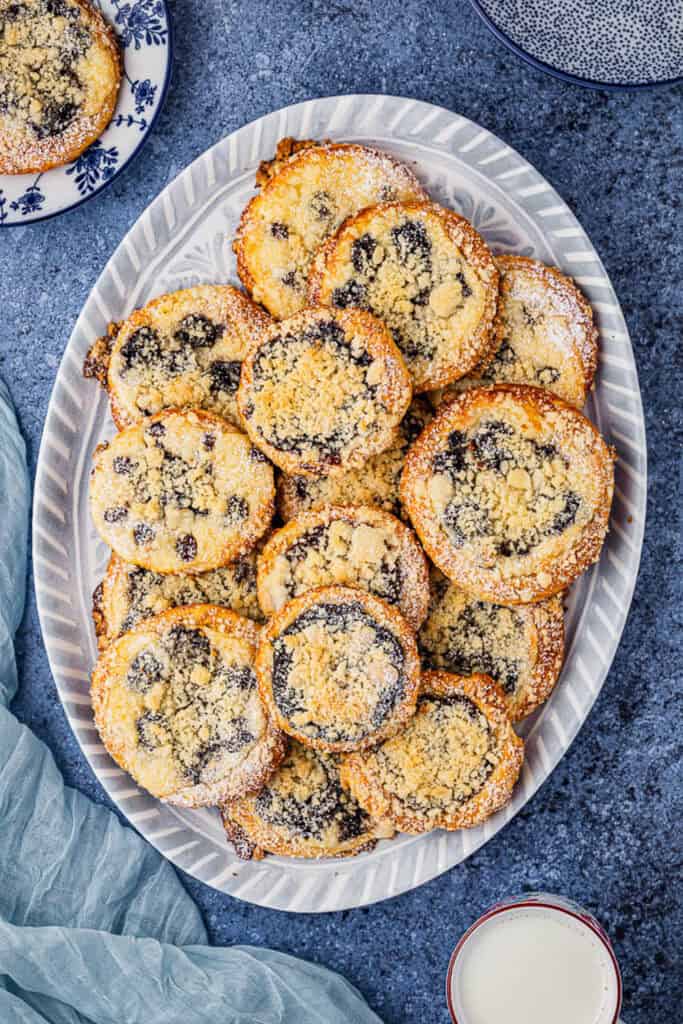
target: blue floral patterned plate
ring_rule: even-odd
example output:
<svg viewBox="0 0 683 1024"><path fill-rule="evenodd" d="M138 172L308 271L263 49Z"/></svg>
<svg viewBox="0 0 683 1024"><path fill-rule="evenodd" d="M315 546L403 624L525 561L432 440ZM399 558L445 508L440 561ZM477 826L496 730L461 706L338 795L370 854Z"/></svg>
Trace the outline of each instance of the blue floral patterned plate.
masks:
<svg viewBox="0 0 683 1024"><path fill-rule="evenodd" d="M144 144L162 108L170 76L172 60L172 31L170 15L164 0L93 0L116 31L121 46L124 73L117 105L112 121L102 135L75 161L41 174L0 175L0 227L16 225L43 220L74 208L101 191L128 165Z"/></svg>

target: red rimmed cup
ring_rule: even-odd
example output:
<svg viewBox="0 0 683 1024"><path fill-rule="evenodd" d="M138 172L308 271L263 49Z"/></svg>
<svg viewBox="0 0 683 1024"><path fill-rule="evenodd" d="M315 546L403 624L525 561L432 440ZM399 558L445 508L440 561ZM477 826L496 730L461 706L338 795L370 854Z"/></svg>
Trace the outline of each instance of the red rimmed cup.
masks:
<svg viewBox="0 0 683 1024"><path fill-rule="evenodd" d="M543 893L531 893L494 904L463 934L450 959L446 984L447 1002L453 1024L545 1024L549 1021L576 1024L618 1024L622 1001L622 980L617 960L607 934L594 916L576 903L564 897Z"/></svg>

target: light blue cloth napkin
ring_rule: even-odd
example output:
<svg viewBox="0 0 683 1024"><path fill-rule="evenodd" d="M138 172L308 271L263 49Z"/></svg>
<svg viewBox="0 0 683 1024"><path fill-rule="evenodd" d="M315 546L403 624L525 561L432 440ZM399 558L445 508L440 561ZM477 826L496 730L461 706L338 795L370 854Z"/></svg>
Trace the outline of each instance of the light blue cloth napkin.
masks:
<svg viewBox="0 0 683 1024"><path fill-rule="evenodd" d="M66 787L48 749L7 710L18 681L12 640L23 611L30 494L24 447L4 384L0 380L0 1023L5 1024L294 1024L381 1024L356 990L341 977L325 969L271 950L246 947L210 948L200 914L169 865L131 829L123 827L109 811Z"/></svg>

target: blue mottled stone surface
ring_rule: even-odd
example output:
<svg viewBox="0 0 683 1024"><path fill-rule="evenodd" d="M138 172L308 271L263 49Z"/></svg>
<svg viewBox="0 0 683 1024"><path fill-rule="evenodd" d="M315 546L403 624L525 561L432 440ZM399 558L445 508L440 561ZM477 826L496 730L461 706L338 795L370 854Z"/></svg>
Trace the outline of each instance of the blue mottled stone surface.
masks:
<svg viewBox="0 0 683 1024"><path fill-rule="evenodd" d="M203 910L214 942L267 944L338 968L362 989L375 1009L391 1024L447 1024L443 985L449 954L462 931L484 908L504 895L538 887L571 895L598 914L613 936L625 979L624 1015L629 1024L680 1020L680 896L675 887L681 840L680 654L681 650L680 493L681 405L681 88L611 94L573 87L529 68L495 41L464 0L453 0L300 0L296 3L172 0L176 34L176 70L164 112L144 152L104 193L71 214L42 224L0 231L0 372L11 386L34 469L42 427L59 359L82 304L105 262L131 224L171 177L224 134L275 108L309 97L349 92L380 92L412 96L451 108L479 122L521 151L551 182L574 210L602 256L625 311L636 351L648 431L650 482L645 550L630 619L605 687L577 740L556 771L518 817L470 860L415 892L366 909L321 916L299 916L258 909L184 879ZM50 745L69 783L106 802L66 723L45 658L32 592L19 639L22 684L15 711Z"/></svg>

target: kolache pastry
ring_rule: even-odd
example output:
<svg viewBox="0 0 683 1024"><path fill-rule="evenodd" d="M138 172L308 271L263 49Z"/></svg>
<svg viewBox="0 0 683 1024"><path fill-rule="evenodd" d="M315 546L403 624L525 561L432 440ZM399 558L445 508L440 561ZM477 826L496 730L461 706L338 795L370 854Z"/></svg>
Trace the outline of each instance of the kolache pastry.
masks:
<svg viewBox="0 0 683 1024"><path fill-rule="evenodd" d="M564 628L562 602L558 595L537 603L508 607L478 600L447 580L437 569L432 569L431 597L428 615L419 633L418 641L423 666L428 669L441 670L460 675L487 674L500 686L508 713L513 721L522 720L548 698L559 676L564 658Z"/></svg>
<svg viewBox="0 0 683 1024"><path fill-rule="evenodd" d="M400 730L415 711L419 681L419 660L413 631L397 609L371 594L349 587L334 586L319 588L291 600L264 627L256 661L259 691L267 711L279 728L306 745L335 753L366 747Z"/></svg>
<svg viewBox="0 0 683 1024"><path fill-rule="evenodd" d="M253 664L260 628L254 623L218 606L205 605L171 610L144 621L112 643L100 657L92 674L91 693L95 722L103 742L114 761L153 795L175 805L190 807L211 805L258 791L281 762L286 752L285 740L266 715L258 695Z"/></svg>
<svg viewBox="0 0 683 1024"><path fill-rule="evenodd" d="M413 392L405 365L385 326L369 313L357 310L308 309L264 331L243 362L237 400L240 417L251 439L283 472L310 475L334 474L362 466L368 458L390 447L395 442L398 426L409 406Z"/></svg>
<svg viewBox="0 0 683 1024"><path fill-rule="evenodd" d="M497 347L493 358L453 385L434 395L436 404L456 392L472 386L485 386L502 382L525 383L546 388L577 408L583 408L597 368L598 333L594 323L592 309L574 282L555 268L524 256L502 255L495 258L500 280L496 330Z"/></svg>
<svg viewBox="0 0 683 1024"><path fill-rule="evenodd" d="M308 284L308 297L310 304L362 308L371 311L386 323L405 360L416 392L429 391L462 377L495 351L495 337L492 332L498 293L498 270L484 241L467 220L452 211L428 202L398 202L375 206L347 219L335 235L329 238L313 262Z"/></svg>
<svg viewBox="0 0 683 1024"><path fill-rule="evenodd" d="M343 759L340 773L342 783L369 814L391 823L399 831L416 834L439 828L451 830L478 825L508 802L523 763L523 742L514 734L499 688L485 674L462 677L442 672L428 672L423 675L417 711L404 730L371 750L354 752Z"/></svg>
<svg viewBox="0 0 683 1024"><path fill-rule="evenodd" d="M104 649L110 642L148 618L177 607L198 604L215 604L257 621L264 621L257 599L256 580L256 551L251 551L225 566L208 572L195 574L161 574L124 561L114 554L110 558L105 575L93 594L93 619L100 649Z"/></svg>
<svg viewBox="0 0 683 1024"><path fill-rule="evenodd" d="M279 320L288 317L305 307L306 283L311 262L320 245L351 214L382 201L425 199L426 194L410 169L388 154L358 144L302 141L283 139L278 146L275 160L261 164L257 180L260 190L251 200L243 212L233 245L239 277L254 299Z"/></svg>
<svg viewBox="0 0 683 1024"><path fill-rule="evenodd" d="M274 479L272 466L246 436L217 416L198 410L183 411L168 410L120 432L110 442L99 446L94 455L90 487L90 506L94 524L103 540L124 560L159 573L202 572L226 565L252 548L269 527L274 509Z"/></svg>
<svg viewBox="0 0 683 1024"><path fill-rule="evenodd" d="M122 75L122 63L116 36L97 8L87 0L0 0L0 174L40 173L75 159L104 131L114 113Z"/></svg>
<svg viewBox="0 0 683 1024"><path fill-rule="evenodd" d="M266 618L277 612L292 598L321 586L340 585L361 588L397 607L415 630L419 627L427 613L429 598L429 579L426 559L412 530L391 515L371 507L355 506L328 506L292 520L270 537L259 556L257 580L258 599Z"/></svg>
<svg viewBox="0 0 683 1024"><path fill-rule="evenodd" d="M362 467L332 476L318 477L280 474L277 483L277 508L281 517L286 521L305 512L331 504L346 504L371 505L397 516L406 517L399 495L400 478L406 454L410 446L433 416L431 407L425 398L414 399L399 426L394 443L387 450L369 458Z"/></svg>
<svg viewBox="0 0 683 1024"><path fill-rule="evenodd" d="M349 857L372 849L379 838L390 838L394 831L391 826L373 819L362 810L354 798L340 786L338 756L309 748L291 739L287 756L259 793L246 796L222 805L221 814L227 836L240 859L262 859L267 853L300 858Z"/></svg>
<svg viewBox="0 0 683 1024"><path fill-rule="evenodd" d="M108 390L114 422L120 430L167 408L201 408L220 416L240 427L236 403L242 360L259 335L271 322L270 317L241 292L228 285L201 285L160 296L134 312L123 322L110 324L108 334L95 342L84 363L84 374L97 380Z"/></svg>
<svg viewBox="0 0 683 1024"><path fill-rule="evenodd" d="M591 423L580 412L546 390L523 385L505 384L487 388L473 389L444 404L408 453L401 481L401 496L428 556L450 580L480 599L502 604L531 603L560 592L598 558L607 531L613 488L614 454Z"/></svg>

